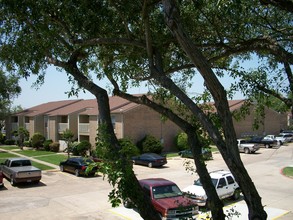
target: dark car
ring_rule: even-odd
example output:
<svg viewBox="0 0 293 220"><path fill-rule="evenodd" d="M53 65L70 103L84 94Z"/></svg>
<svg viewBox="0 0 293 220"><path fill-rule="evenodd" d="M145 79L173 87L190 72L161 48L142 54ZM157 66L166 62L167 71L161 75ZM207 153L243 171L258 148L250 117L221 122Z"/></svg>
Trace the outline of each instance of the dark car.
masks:
<svg viewBox="0 0 293 220"><path fill-rule="evenodd" d="M86 176L94 176L98 169L98 166L95 166L94 163L96 163L92 160L87 158L79 157L75 157L77 158L70 158L65 161L61 162L60 163L60 169L62 172L66 171L72 173L73 173L77 176L83 175ZM94 165L89 167L89 165Z"/></svg>
<svg viewBox="0 0 293 220"><path fill-rule="evenodd" d="M202 148L202 155L205 160L209 160L213 159L212 154L211 148ZM180 157L189 158L193 158L193 154L192 154L191 150L185 149L187 150L185 150L178 152L178 155L182 156Z"/></svg>
<svg viewBox="0 0 293 220"><path fill-rule="evenodd" d="M159 155L155 153L144 153L144 154L137 156L132 157L132 160L134 164L143 165L147 166L151 168L152 167L159 167L164 165L168 163L167 162L166 157Z"/></svg>
<svg viewBox="0 0 293 220"><path fill-rule="evenodd" d="M0 187L1 189L4 185L3 180L3 174L1 170L0 173Z"/></svg>

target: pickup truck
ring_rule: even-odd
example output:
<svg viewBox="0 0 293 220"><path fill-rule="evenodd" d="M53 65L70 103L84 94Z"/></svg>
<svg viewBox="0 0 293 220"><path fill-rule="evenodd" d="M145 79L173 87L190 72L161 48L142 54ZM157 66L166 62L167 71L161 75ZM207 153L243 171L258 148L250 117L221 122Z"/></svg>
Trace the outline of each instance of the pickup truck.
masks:
<svg viewBox="0 0 293 220"><path fill-rule="evenodd" d="M254 153L260 149L258 148L260 148L258 144L252 143L247 143L247 140L241 139L236 140L238 141L238 146L239 152L244 152L245 154Z"/></svg>
<svg viewBox="0 0 293 220"><path fill-rule="evenodd" d="M262 145L266 148L271 148L277 146L278 146L278 144L277 140L271 139L267 139L261 136L254 136L252 137L245 142L249 143L253 143L257 144Z"/></svg>
<svg viewBox="0 0 293 220"><path fill-rule="evenodd" d="M151 201L153 205L156 210L161 216L162 220L175 219L190 219L198 214L198 207L197 203L187 197L183 195L183 193L175 183L166 179L160 178L151 178L147 179L139 180L139 182L144 191ZM135 206L132 201L124 201L124 206L128 208Z"/></svg>
<svg viewBox="0 0 293 220"><path fill-rule="evenodd" d="M220 170L209 173L213 184L220 199L223 199L231 197L232 199L237 200L241 197L240 196L241 191L239 186L234 177L230 171ZM207 206L207 195L199 178L195 180L193 185L188 186L182 190L185 193L192 199L200 206Z"/></svg>
<svg viewBox="0 0 293 220"><path fill-rule="evenodd" d="M1 164L1 169L3 173L3 176L10 180L11 185L15 186L14 185L21 182L33 182L38 183L41 179L42 175L41 170L33 166L32 165L30 160L26 158L7 158L5 162Z"/></svg>

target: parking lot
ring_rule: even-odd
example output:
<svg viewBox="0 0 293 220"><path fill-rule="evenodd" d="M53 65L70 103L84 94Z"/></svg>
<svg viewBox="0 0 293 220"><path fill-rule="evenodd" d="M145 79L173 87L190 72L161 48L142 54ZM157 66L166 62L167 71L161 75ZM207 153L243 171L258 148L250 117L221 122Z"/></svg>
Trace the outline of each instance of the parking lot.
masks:
<svg viewBox="0 0 293 220"><path fill-rule="evenodd" d="M4 180L5 187L0 190L0 213L1 219L86 219L101 219L105 220L134 219L139 219L139 215L134 211L130 209L126 209L122 206L113 209L108 201L108 194L112 188L102 176L90 177L91 178L77 177L68 173L63 173L58 170L52 170L50 171L44 171L40 184L36 185L21 184L13 188L8 181ZM293 142L291 144L274 149L268 149L262 148L255 154L241 154L242 159L246 167L262 198L263 204L268 213L268 219L278 219L285 220L293 219L293 179L286 177L281 174L281 168L288 166L293 166ZM181 189L193 183L197 176L195 173L187 172L184 163L193 163L191 159L185 159L177 157L168 160L168 164L161 168L151 168L135 165L134 169L138 179L153 177L162 177L174 181ZM207 168L211 171L227 168L220 155L216 153L213 160L207 162ZM242 214L238 219L247 219L245 202L241 200L236 203L229 204L228 208L232 207L238 208Z"/></svg>

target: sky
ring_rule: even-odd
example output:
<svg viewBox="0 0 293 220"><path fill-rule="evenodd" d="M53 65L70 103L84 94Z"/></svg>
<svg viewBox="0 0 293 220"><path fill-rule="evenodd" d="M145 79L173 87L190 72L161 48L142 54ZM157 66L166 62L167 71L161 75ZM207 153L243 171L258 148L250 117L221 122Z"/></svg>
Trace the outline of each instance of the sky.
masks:
<svg viewBox="0 0 293 220"><path fill-rule="evenodd" d="M68 98L66 92L70 91L71 85L68 81L68 77L66 73L57 71L54 67L49 67L46 73L45 77L45 81L43 85L38 89L32 88L32 84L36 81L36 77L29 77L27 80L23 79L20 80L20 85L22 89L21 93L18 97L13 100L13 106L20 106L24 109L30 108L37 105L53 101L58 101L72 99L93 99L95 98L91 93L87 92L86 93L80 92L78 97L74 96ZM193 87L190 91L190 95L194 96L194 95L203 93L203 80L200 76L195 79L196 83L196 87ZM147 89L143 87L132 89L128 92L132 94L139 94L146 93ZM225 88L228 88L231 82L231 78L220 78L221 81ZM99 82L102 87L108 91L109 83L105 81ZM235 99L239 99L243 98L241 94L236 94Z"/></svg>

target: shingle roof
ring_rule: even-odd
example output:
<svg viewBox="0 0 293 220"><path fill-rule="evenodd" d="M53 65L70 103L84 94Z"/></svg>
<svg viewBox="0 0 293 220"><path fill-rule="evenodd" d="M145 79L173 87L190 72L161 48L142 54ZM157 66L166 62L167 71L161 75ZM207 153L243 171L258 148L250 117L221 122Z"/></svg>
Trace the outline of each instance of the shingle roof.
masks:
<svg viewBox="0 0 293 220"><path fill-rule="evenodd" d="M71 100L55 101L42 104L32 107L22 111L15 114L17 116L22 115L32 117L34 116L47 114L49 112L54 111L75 103L81 101L81 99L77 99L79 100Z"/></svg>
<svg viewBox="0 0 293 220"><path fill-rule="evenodd" d="M96 99L91 99L87 100L81 100L79 101L55 110L48 112L47 116L48 115L50 116L63 115L69 115L73 113L80 112L84 110L89 109L96 108L97 110L97 104Z"/></svg>

